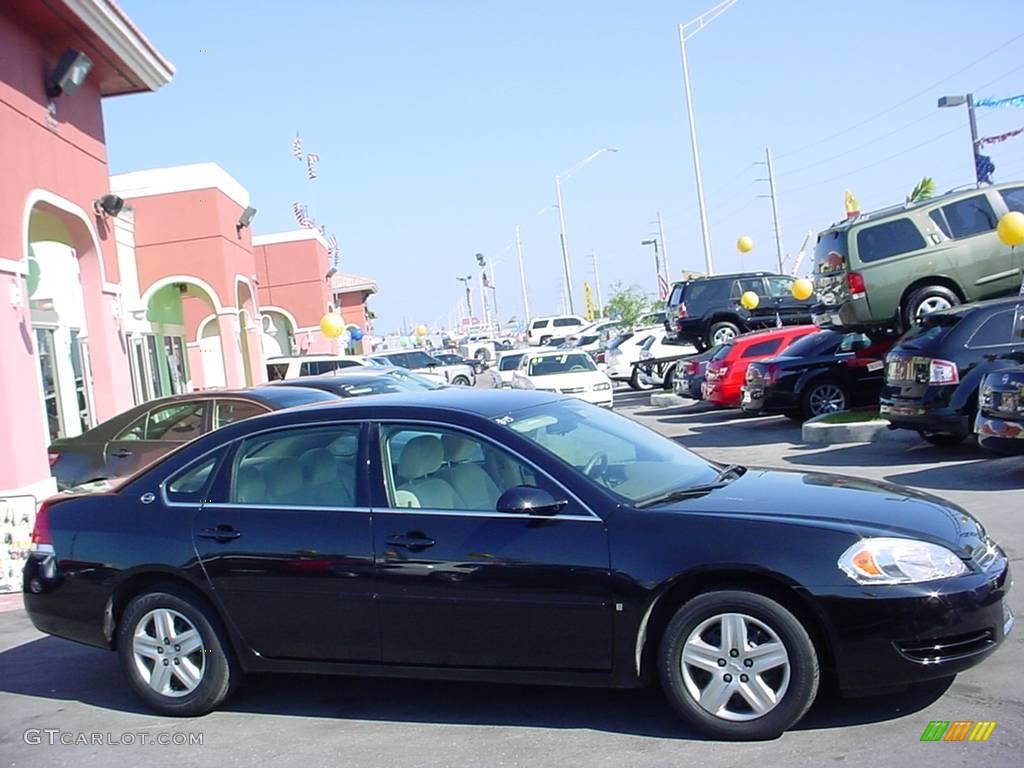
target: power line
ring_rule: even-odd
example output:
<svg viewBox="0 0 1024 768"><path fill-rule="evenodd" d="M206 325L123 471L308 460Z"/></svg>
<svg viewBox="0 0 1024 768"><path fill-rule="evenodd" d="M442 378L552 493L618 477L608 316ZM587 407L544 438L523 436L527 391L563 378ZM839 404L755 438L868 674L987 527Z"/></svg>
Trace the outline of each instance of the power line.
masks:
<svg viewBox="0 0 1024 768"><path fill-rule="evenodd" d="M806 189L850 176L854 176L859 173L876 167L919 149L923 146L934 143L939 139L965 129L961 126L943 132L936 136L909 147L902 151L851 171L827 178L814 181L809 184L783 189L784 193L793 193Z"/></svg>
<svg viewBox="0 0 1024 768"><path fill-rule="evenodd" d="M1021 33L990 51L969 64L916 93L902 100L894 105L875 114L838 132L799 148L777 155L779 159L798 154L837 138L898 109L910 101L926 94L960 74L1024 37L1024 33Z"/></svg>

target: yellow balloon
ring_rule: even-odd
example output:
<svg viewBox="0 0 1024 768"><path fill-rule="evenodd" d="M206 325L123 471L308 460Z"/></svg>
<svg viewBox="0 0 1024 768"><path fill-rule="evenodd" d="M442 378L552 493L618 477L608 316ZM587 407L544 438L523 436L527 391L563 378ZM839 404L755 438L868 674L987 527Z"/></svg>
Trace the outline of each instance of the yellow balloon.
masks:
<svg viewBox="0 0 1024 768"><path fill-rule="evenodd" d="M416 327L415 332L417 336L422 337L427 335L428 330L426 326L422 324Z"/></svg>
<svg viewBox="0 0 1024 768"><path fill-rule="evenodd" d="M1009 246L1014 247L1024 244L1024 213L1016 211L1011 211L1002 217L998 222L997 231L1000 240Z"/></svg>
<svg viewBox="0 0 1024 768"><path fill-rule="evenodd" d="M322 316L319 325L321 332L328 338L336 338L342 334L345 329L344 322L339 314L332 312L328 312Z"/></svg>
<svg viewBox="0 0 1024 768"><path fill-rule="evenodd" d="M737 242L737 247L740 252L745 253L750 252L754 246L753 240L748 236L741 236Z"/></svg>
<svg viewBox="0 0 1024 768"><path fill-rule="evenodd" d="M804 277L795 281L792 287L792 294L795 299L801 301L808 299L814 294L814 287L812 282Z"/></svg>
<svg viewBox="0 0 1024 768"><path fill-rule="evenodd" d="M745 291L740 298L740 302L743 307L748 310L755 310L759 304L759 297L754 291Z"/></svg>

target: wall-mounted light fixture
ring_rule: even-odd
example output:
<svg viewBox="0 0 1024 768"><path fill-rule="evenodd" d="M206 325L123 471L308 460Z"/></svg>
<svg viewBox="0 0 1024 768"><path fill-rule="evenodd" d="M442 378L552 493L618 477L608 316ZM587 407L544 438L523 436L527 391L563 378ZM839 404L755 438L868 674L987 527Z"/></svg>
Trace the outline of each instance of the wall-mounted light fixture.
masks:
<svg viewBox="0 0 1024 768"><path fill-rule="evenodd" d="M257 212L256 209L250 206L245 208L240 217L236 225L236 233L240 235L242 229L250 226L252 220Z"/></svg>
<svg viewBox="0 0 1024 768"><path fill-rule="evenodd" d="M337 273L337 269L332 266L328 271L325 276L325 280L329 280Z"/></svg>
<svg viewBox="0 0 1024 768"><path fill-rule="evenodd" d="M91 59L82 52L72 49L67 49L62 55L55 67L46 79L46 95L52 99L62 95L73 95L84 81L91 69L92 65Z"/></svg>
<svg viewBox="0 0 1024 768"><path fill-rule="evenodd" d="M124 199L114 194L107 194L94 201L93 205L95 214L99 216L104 215L114 217L118 216L124 207L125 203Z"/></svg>

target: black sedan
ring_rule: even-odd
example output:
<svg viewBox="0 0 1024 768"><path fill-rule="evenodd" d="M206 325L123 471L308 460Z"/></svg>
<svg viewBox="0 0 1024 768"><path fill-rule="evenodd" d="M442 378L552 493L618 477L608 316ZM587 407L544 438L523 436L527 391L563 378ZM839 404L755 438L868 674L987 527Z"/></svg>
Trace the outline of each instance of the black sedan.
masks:
<svg viewBox="0 0 1024 768"><path fill-rule="evenodd" d="M467 365L471 367L476 375L480 375L487 366L487 361L481 358L466 358L459 354L446 352L444 353L434 353L431 355L446 365Z"/></svg>
<svg viewBox="0 0 1024 768"><path fill-rule="evenodd" d="M243 419L284 408L337 399L337 395L318 390L265 386L241 390L214 390L161 398L138 405L102 423L78 436L55 440L49 447L50 474L56 478L58 489L65 490L95 479L128 475L184 443L213 430Z"/></svg>
<svg viewBox="0 0 1024 768"><path fill-rule="evenodd" d="M862 333L824 330L796 341L778 357L752 363L748 366L741 396L741 409L754 415L780 413L801 421L829 413L847 410L852 407L877 403L884 376L885 356L894 343L894 338L873 341Z"/></svg>
<svg viewBox="0 0 1024 768"><path fill-rule="evenodd" d="M949 502L898 487L832 476L715 466L634 421L575 399L533 391L452 390L372 396L256 417L199 438L105 494L50 498L39 511L24 574L26 611L40 631L117 651L130 686L155 712L197 716L222 704L245 672L272 671L630 687L660 680L673 706L691 725L712 736L733 739L773 738L802 719L825 676L849 691L952 676L990 656L1013 625L1006 603L1010 580L1007 557L967 512Z"/></svg>
<svg viewBox="0 0 1024 768"><path fill-rule="evenodd" d="M1008 364L1006 368L989 373L983 379L980 387L978 409L974 430L979 443L983 448L1000 454L1013 455L1024 453L1024 365L1012 366ZM1016 358L1024 358L1024 355L1017 355Z"/></svg>
<svg viewBox="0 0 1024 768"><path fill-rule="evenodd" d="M705 351L677 364L674 376L673 389L676 394L689 399L699 400L703 399L702 386L705 380L707 367L711 359L720 349L722 345L716 345Z"/></svg>

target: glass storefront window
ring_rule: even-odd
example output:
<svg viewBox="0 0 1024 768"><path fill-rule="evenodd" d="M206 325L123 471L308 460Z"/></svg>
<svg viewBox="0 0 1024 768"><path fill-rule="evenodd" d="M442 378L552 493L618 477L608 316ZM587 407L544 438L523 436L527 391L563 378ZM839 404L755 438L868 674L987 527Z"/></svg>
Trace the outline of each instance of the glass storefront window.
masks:
<svg viewBox="0 0 1024 768"><path fill-rule="evenodd" d="M82 432L88 431L92 424L89 392L90 378L88 368L88 353L87 342L81 338L80 330L70 329L70 350L72 369L74 378L78 412Z"/></svg>
<svg viewBox="0 0 1024 768"><path fill-rule="evenodd" d="M163 340L169 373L172 393L181 394L186 391L187 379L187 367L184 339L179 336L164 336Z"/></svg>
<svg viewBox="0 0 1024 768"><path fill-rule="evenodd" d="M36 328L35 332L47 421L50 439L54 440L64 435L64 427L62 415L58 376L55 356L54 333L52 329Z"/></svg>
<svg viewBox="0 0 1024 768"><path fill-rule="evenodd" d="M147 372L150 384L151 391L154 397L165 396L164 388L161 386L159 350L156 336L147 334L144 338L148 360L148 368Z"/></svg>

